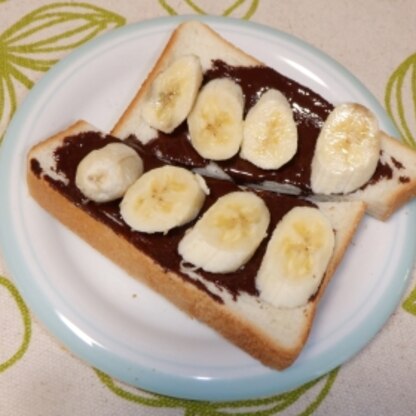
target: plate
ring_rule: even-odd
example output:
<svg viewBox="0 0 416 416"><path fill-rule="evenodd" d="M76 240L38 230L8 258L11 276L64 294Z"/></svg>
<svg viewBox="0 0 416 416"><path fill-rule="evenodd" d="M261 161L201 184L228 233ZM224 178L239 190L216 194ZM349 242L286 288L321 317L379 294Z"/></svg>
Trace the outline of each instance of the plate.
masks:
<svg viewBox="0 0 416 416"><path fill-rule="evenodd" d="M115 378L149 391L181 398L220 401L246 399L280 393L296 387L327 372L343 363L363 348L380 329L398 304L411 273L415 250L415 219L415 202L408 204L384 224L368 217L364 220L343 262L328 288L319 308L310 338L302 354L292 367L280 373L264 367L245 353L225 341L212 330L186 316L156 294L131 278L48 215L29 197L25 181L25 157L30 146L81 118L104 130L109 130L120 115L158 56L171 32L185 16L147 21L115 30L86 44L61 61L38 82L12 120L3 143L0 164L0 185L2 190L0 242L8 271L33 312L64 345L82 359ZM391 134L395 132L383 109L365 87L341 66L321 52L291 36L256 24L230 19L207 17L201 19L234 43L281 72L312 88L332 102L357 101L371 108L381 121L381 127Z"/></svg>

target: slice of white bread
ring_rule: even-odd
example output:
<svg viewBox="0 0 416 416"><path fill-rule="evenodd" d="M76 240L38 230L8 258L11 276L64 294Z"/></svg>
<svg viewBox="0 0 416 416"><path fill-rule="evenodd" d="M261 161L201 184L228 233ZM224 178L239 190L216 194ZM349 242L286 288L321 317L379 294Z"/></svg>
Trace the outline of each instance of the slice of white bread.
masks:
<svg viewBox="0 0 416 416"><path fill-rule="evenodd" d="M173 33L153 68L133 99L114 127L112 133L118 137L123 138L134 135L145 144L157 136L157 132L146 123L141 116L142 105L155 77L171 63L180 56L192 54L199 57L204 71L208 70L212 65L212 60L220 60L232 66L255 66L264 64L230 43L206 25L196 21L188 21L178 26ZM416 194L416 152L382 132L381 137L381 160L388 168L388 173L363 188L345 195L339 195L322 198L328 200L361 200L366 203L368 213L378 219L385 220L394 212ZM281 192L296 193L297 191L293 186L267 181L267 183L256 183L260 187Z"/></svg>
<svg viewBox="0 0 416 416"><path fill-rule="evenodd" d="M28 153L27 180L30 193L43 208L96 249L121 267L130 275L145 283L185 312L215 329L227 339L266 365L281 370L291 365L303 349L311 329L318 303L343 256L347 249L365 211L365 205L360 201L339 203L327 202L318 203L319 208L327 217L332 225L335 235L335 248L323 279L318 291L305 306L289 309L280 309L262 301L257 297L241 291L236 297L205 280L196 272L190 272L189 279L166 269L154 258L150 257L140 250L127 238L85 210L82 203L77 204L65 195L65 188L69 186L69 180L57 167L56 149L60 148L67 137L72 136L77 140L82 132L97 131L94 127L83 121L79 121L66 129L34 146ZM193 284L192 279L200 280L198 284ZM280 198L277 194L273 194L273 198ZM55 187L52 182L60 184Z"/></svg>

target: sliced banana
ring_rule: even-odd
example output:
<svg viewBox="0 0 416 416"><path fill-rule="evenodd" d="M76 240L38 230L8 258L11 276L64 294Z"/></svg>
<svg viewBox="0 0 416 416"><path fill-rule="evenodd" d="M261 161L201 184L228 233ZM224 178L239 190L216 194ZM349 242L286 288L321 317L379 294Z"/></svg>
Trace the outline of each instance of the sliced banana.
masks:
<svg viewBox="0 0 416 416"><path fill-rule="evenodd" d="M132 229L146 233L167 232L171 229L187 223L195 218L201 209L207 190L205 183L201 177L183 168L171 166L165 166L153 169L145 173L128 189L121 202L120 211L124 220Z"/></svg>
<svg viewBox="0 0 416 416"><path fill-rule="evenodd" d="M250 259L266 234L270 219L270 214L263 200L252 192L237 191L225 195L217 200L204 214L191 230L187 232L180 242L178 248L179 253L185 261L208 272L221 273L227 273L237 270Z"/></svg>
<svg viewBox="0 0 416 416"><path fill-rule="evenodd" d="M99 203L106 202L122 197L128 187L143 173L143 162L139 155L130 147L122 143L111 143L101 148L92 151L85 156L79 164L76 171L75 184L87 198Z"/></svg>
<svg viewBox="0 0 416 416"><path fill-rule="evenodd" d="M277 225L269 242L256 278L256 283L260 298L277 307L290 308L305 305L318 288L321 282L333 252L334 244L334 233L328 220L317 208L309 207L295 207L287 213Z"/></svg>
<svg viewBox="0 0 416 416"><path fill-rule="evenodd" d="M257 166L263 169L277 169L292 159L296 152L298 139L297 134L297 128L294 120L292 108L284 95L279 90L271 89L264 93L254 106L248 111L244 124L243 139L240 156Z"/></svg>
<svg viewBox="0 0 416 416"><path fill-rule="evenodd" d="M193 105L201 85L203 76L202 69L199 59L193 55L187 55L177 59L156 77L151 86L148 96L143 104L142 115L143 119L152 127L165 133L170 133L186 119Z"/></svg>
<svg viewBox="0 0 416 416"><path fill-rule="evenodd" d="M322 129L317 141L311 167L311 188L315 194L327 194L346 193L356 190L367 182L372 176L377 166L380 153L380 138L378 124L375 116L366 108L358 104L348 103L337 106L328 117Z"/></svg>
<svg viewBox="0 0 416 416"><path fill-rule="evenodd" d="M214 160L226 160L237 154L241 146L243 131L243 119L244 99L241 87L230 79L223 78L212 80L203 87L198 96L194 107L188 117L188 125L191 143L197 152L204 158Z"/></svg>

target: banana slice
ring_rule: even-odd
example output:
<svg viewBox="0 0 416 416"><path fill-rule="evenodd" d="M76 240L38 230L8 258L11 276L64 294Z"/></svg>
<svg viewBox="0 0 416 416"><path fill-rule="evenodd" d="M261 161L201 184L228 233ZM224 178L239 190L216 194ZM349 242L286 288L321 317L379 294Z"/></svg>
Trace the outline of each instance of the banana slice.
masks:
<svg viewBox="0 0 416 416"><path fill-rule="evenodd" d="M277 225L269 242L256 278L256 286L262 299L277 307L290 308L305 305L318 288L325 272L329 261L332 255L334 246L334 233L328 220L317 208L309 207L295 207L285 215Z"/></svg>
<svg viewBox="0 0 416 416"><path fill-rule="evenodd" d="M257 166L263 169L277 169L292 159L297 150L297 128L293 116L292 108L284 95L279 90L271 89L264 93L255 105L248 111L244 124L243 139L240 156Z"/></svg>
<svg viewBox="0 0 416 416"><path fill-rule="evenodd" d="M184 224L195 218L199 212L205 199L207 188L204 180L200 177L183 168L171 166L165 166L153 169L145 173L128 189L121 202L120 211L124 220L132 229L146 233L167 232L173 228Z"/></svg>
<svg viewBox="0 0 416 416"><path fill-rule="evenodd" d="M216 201L205 213L192 229L187 232L180 242L178 248L179 253L185 261L206 271L217 273L227 273L237 270L249 260L266 234L270 219L270 214L267 207L262 199L253 193L249 192L238 191L227 194Z"/></svg>
<svg viewBox="0 0 416 416"><path fill-rule="evenodd" d="M201 89L194 107L188 117L188 125L191 143L197 152L204 158L214 160L226 160L238 153L242 141L243 127L243 119L244 99L241 87L234 82L225 78L212 80Z"/></svg>
<svg viewBox="0 0 416 416"><path fill-rule="evenodd" d="M358 104L348 103L337 106L331 113L325 123L318 138L312 162L311 173L311 188L315 194L327 194L346 193L356 190L367 182L373 174L377 166L380 153L380 138L378 124L375 116L368 109Z"/></svg>
<svg viewBox="0 0 416 416"><path fill-rule="evenodd" d="M193 55L187 55L179 58L156 77L150 89L149 94L143 105L142 116L145 121L152 127L165 133L170 133L185 120L191 110L201 85L203 76L202 69L199 59Z"/></svg>
<svg viewBox="0 0 416 416"><path fill-rule="evenodd" d="M79 164L76 171L75 184L87 198L99 203L106 202L122 197L128 187L143 173L143 162L139 155L130 147L122 143L111 143L101 148L92 151L85 156Z"/></svg>

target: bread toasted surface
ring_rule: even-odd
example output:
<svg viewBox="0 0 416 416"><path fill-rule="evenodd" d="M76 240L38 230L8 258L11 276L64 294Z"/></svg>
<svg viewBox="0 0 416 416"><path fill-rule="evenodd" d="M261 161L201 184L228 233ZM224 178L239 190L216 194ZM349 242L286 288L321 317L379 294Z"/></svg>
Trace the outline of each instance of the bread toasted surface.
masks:
<svg viewBox="0 0 416 416"><path fill-rule="evenodd" d="M67 177L56 165L56 150L61 148L68 137L76 141L82 139L82 133L98 131L86 122L79 121L64 131L38 144L31 149L28 156L27 181L30 193L39 204L71 230L107 257L124 269L127 273L148 285L185 312L212 327L229 340L266 365L276 369L283 369L292 364L303 348L310 332L318 302L341 260L364 213L364 203L357 201L341 203L326 202L318 203L319 209L328 218L335 233L335 247L323 279L318 291L305 306L294 308L278 308L263 301L254 294L243 291L235 293L214 284L197 271L190 273L186 270L180 273L177 269L171 269L163 262L164 252L155 255L133 242L129 233L125 232L94 215L85 208L86 204L79 203L66 192L73 184L73 179ZM169 241L169 233L163 237L153 237ZM93 209L100 210L100 205ZM279 198L277 194L272 197Z"/></svg>
<svg viewBox="0 0 416 416"><path fill-rule="evenodd" d="M191 54L199 58L205 74L213 68L215 62L221 61L232 67L265 67L265 64L233 45L210 28L202 23L192 21L181 24L173 33L165 48L144 83L140 86L136 95L118 121L111 132L118 137L123 138L133 135L144 143L155 142L160 139L158 131L151 127L142 117L142 109L153 83L157 76L169 66L178 57ZM381 132L381 152L377 171L366 185L352 192L344 194L333 194L329 196L317 195L317 200L347 201L354 200L361 200L366 204L367 213L381 220L385 220L416 194L416 152L383 132ZM256 174L259 178L262 173L257 169L254 175L246 175L250 180L254 179L255 185L279 192L295 193L299 194L304 191L291 184L283 176L278 174L270 179L255 179ZM215 164L215 174L224 174L225 165L225 174L234 175L237 170L235 163L227 170L227 164ZM172 159L168 149L152 144L155 149L165 158ZM179 157L173 162L187 165L188 161ZM313 153L310 147L306 150L302 148L298 153L305 152ZM169 135L172 139L177 139L177 131ZM184 139L179 146L191 146ZM318 115L321 124L324 120L326 115ZM313 108L306 108L315 116ZM206 163L206 167L210 168L213 163ZM289 173L289 169L284 168L284 174ZM239 176L238 181L245 180L243 176ZM306 193L314 195L309 188ZM292 102L293 107L300 103ZM311 153L308 157L313 158Z"/></svg>

